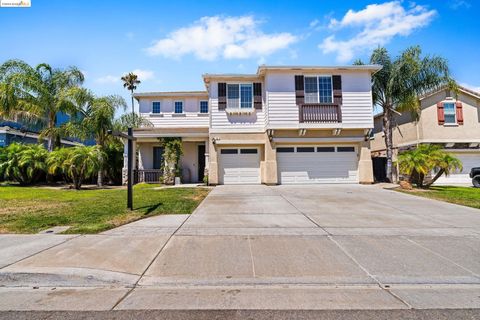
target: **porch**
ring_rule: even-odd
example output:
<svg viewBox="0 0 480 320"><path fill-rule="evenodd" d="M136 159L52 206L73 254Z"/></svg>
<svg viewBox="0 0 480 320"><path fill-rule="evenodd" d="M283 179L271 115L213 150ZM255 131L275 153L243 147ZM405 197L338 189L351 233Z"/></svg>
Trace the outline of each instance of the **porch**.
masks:
<svg viewBox="0 0 480 320"><path fill-rule="evenodd" d="M133 171L133 183L163 183L164 149L161 142L162 138L171 137L177 137L182 139L182 144L183 154L180 159L181 183L199 183L203 182L208 162L208 131L204 130L193 130L192 128L186 129L181 132L171 129L167 130L163 130L156 128L150 129L140 129L133 131L136 138L134 145L135 151ZM126 157L124 157L124 184L127 181L126 176Z"/></svg>

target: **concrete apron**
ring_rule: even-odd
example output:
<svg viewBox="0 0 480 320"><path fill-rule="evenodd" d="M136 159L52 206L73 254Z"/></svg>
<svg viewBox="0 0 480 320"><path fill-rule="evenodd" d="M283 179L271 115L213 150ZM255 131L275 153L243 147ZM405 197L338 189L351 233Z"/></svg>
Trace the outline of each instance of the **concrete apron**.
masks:
<svg viewBox="0 0 480 320"><path fill-rule="evenodd" d="M49 235L5 235L0 237L0 310L239 310L391 310L480 308L480 213L476 210L410 196L369 186L346 185L342 186L217 186L192 215L164 215L141 220L97 235L75 236Z"/></svg>

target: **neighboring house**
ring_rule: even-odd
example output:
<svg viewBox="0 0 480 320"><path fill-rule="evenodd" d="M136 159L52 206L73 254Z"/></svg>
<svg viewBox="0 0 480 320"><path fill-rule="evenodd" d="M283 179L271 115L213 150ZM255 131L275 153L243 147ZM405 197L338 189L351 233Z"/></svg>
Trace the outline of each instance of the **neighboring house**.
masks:
<svg viewBox="0 0 480 320"><path fill-rule="evenodd" d="M34 126L22 124L21 122L12 121L4 120L0 119L0 147L6 147L14 142L18 143L31 144L39 144L39 128ZM70 146L83 145L79 140L68 138L70 139L61 139L60 143L63 146ZM45 137L44 142L45 148L47 145L47 140ZM57 122L58 126L64 122ZM66 116L61 116L63 120Z"/></svg>
<svg viewBox="0 0 480 320"><path fill-rule="evenodd" d="M205 74L203 78L207 91L195 92L164 92L138 93L133 96L139 101L139 113L153 123L153 127L136 129L134 134L138 151L138 174L140 181L155 177L162 164L162 149L158 139L162 137L182 137L184 154L181 160L183 182L201 182L205 172L208 176L210 184L242 184L345 183L373 183L373 174L368 135L373 126L373 112L371 86L371 74L379 70L379 65L338 67L272 66L260 66L255 74Z"/></svg>
<svg viewBox="0 0 480 320"><path fill-rule="evenodd" d="M395 117L396 127L393 132L394 152L394 160L399 152L414 147L419 144L438 144L461 160L463 164L463 170L455 172L448 177L443 176L436 182L440 184L470 183L469 173L471 168L480 165L480 93L468 89L460 86L457 97L446 88L425 95L420 98L421 107L420 118L416 122L411 113L407 112ZM375 116L375 124L371 146L376 180L382 180L385 176L385 165L386 161L382 114Z"/></svg>

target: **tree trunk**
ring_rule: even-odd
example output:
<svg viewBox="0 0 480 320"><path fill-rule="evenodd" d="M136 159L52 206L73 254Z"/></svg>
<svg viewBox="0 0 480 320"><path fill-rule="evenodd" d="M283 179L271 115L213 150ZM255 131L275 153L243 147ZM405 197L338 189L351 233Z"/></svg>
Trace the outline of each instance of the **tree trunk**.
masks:
<svg viewBox="0 0 480 320"><path fill-rule="evenodd" d="M393 182L393 176L392 172L393 164L393 134L391 125L392 123L392 113L389 106L382 108L384 109L383 120L383 128L385 141L387 162L386 165L386 178L388 182Z"/></svg>
<svg viewBox="0 0 480 320"><path fill-rule="evenodd" d="M438 173L427 183L425 185L426 188L428 188L446 172L442 169L440 169Z"/></svg>
<svg viewBox="0 0 480 320"><path fill-rule="evenodd" d="M50 152L52 152L54 148L54 142L55 144L54 137L52 130L55 126L55 114L49 116L48 127L50 130L49 134L48 135L48 141L47 150Z"/></svg>
<svg viewBox="0 0 480 320"><path fill-rule="evenodd" d="M97 178L97 186L102 187L103 185L103 178L104 174L103 173L103 169L101 169L98 171Z"/></svg>
<svg viewBox="0 0 480 320"><path fill-rule="evenodd" d="M131 95L132 111L132 116L133 116L135 112L134 111L134 103L133 90L131 91ZM133 119L132 117L132 121L133 123Z"/></svg>

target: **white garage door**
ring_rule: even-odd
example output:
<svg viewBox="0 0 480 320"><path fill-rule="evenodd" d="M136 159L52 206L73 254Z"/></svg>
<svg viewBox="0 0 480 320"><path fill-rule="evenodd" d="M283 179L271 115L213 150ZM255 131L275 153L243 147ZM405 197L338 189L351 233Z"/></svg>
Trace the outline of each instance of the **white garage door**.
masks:
<svg viewBox="0 0 480 320"><path fill-rule="evenodd" d="M463 168L461 171L453 173L447 177L443 176L438 179L435 184L471 184L471 179L469 176L470 171L472 167L480 167L480 153L451 153L455 156L462 162Z"/></svg>
<svg viewBox="0 0 480 320"><path fill-rule="evenodd" d="M260 157L258 149L254 148L222 148L220 151L220 161L219 166L220 170L219 175L220 184L260 184Z"/></svg>
<svg viewBox="0 0 480 320"><path fill-rule="evenodd" d="M358 183L358 161L357 148L354 146L300 146L292 147L276 147L277 157L278 176L280 184L326 183Z"/></svg>

